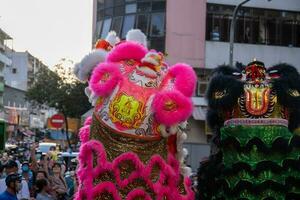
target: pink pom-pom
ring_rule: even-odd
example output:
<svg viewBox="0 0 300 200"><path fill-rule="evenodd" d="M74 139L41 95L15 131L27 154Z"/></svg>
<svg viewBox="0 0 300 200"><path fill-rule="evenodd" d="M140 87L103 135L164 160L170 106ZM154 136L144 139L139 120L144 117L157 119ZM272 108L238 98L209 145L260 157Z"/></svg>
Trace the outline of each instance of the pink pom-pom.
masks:
<svg viewBox="0 0 300 200"><path fill-rule="evenodd" d="M102 63L96 67L93 72L89 84L91 90L98 96L103 96L105 97L111 94L111 93L122 78L122 77L121 73L119 69L119 65L115 63Z"/></svg>
<svg viewBox="0 0 300 200"><path fill-rule="evenodd" d="M87 117L84 123L84 126L89 125L91 125L92 121L92 117L90 116L88 117Z"/></svg>
<svg viewBox="0 0 300 200"><path fill-rule="evenodd" d="M146 55L147 51L147 50L143 45L139 44L140 43L125 41L127 42L123 42L115 46L112 51L108 54L106 61L109 62L118 62L124 60L135 59L133 60L139 61Z"/></svg>
<svg viewBox="0 0 300 200"><path fill-rule="evenodd" d="M154 114L155 112L155 117L158 122L163 124L169 126L179 123L188 119L192 112L193 106L192 107L192 102L190 98L188 98L181 93L175 90L176 91L164 91L157 94L154 98L152 103L152 107Z"/></svg>
<svg viewBox="0 0 300 200"><path fill-rule="evenodd" d="M90 132L90 125L85 125L84 127L80 128L79 136L80 138L81 143L84 143L88 141L89 140Z"/></svg>
<svg viewBox="0 0 300 200"><path fill-rule="evenodd" d="M192 67L186 64L180 63L178 63L170 68L169 72L171 76L175 78L175 82L174 84L176 89L183 93L186 96L191 97L193 94L194 93L197 80L197 77Z"/></svg>

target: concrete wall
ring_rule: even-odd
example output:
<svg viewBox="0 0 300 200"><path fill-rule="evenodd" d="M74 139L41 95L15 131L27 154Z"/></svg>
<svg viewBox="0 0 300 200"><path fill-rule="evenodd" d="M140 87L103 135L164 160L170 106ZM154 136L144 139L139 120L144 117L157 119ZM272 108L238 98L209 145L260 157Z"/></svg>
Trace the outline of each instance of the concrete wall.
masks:
<svg viewBox="0 0 300 200"><path fill-rule="evenodd" d="M191 118L187 121L189 122L188 125L189 130L187 132L188 137L186 141L184 142L189 143L194 143L203 144L207 144L207 138L205 132L205 122L203 121L193 119L193 117L189 117Z"/></svg>
<svg viewBox="0 0 300 200"><path fill-rule="evenodd" d="M234 62L238 61L247 64L255 58L265 63L266 67L282 62L288 63L296 67L300 72L300 64L299 66L300 59L299 54L300 56L300 48L288 47L275 46L261 45L248 44L234 43ZM214 68L221 64L229 64L229 43L225 42L206 41L206 56L205 67L210 68Z"/></svg>
<svg viewBox="0 0 300 200"><path fill-rule="evenodd" d="M12 61L12 65L4 69L4 74L5 84L10 85L8 86L14 87L21 90L27 90L28 86L27 84L28 80L28 65L29 67L28 58L28 53L26 52L9 52L11 53L7 53L7 55ZM12 71L13 67L17 69L17 73L13 74Z"/></svg>
<svg viewBox="0 0 300 200"><path fill-rule="evenodd" d="M269 9L289 10L292 11L299 11L300 9L300 1L298 0L271 0L273 1L265 0L251 0L244 5L244 7L253 7ZM241 0L207 0L207 3L223 4L230 5L236 5L243 1Z"/></svg>
<svg viewBox="0 0 300 200"><path fill-rule="evenodd" d="M96 29L97 17L97 0L93 0L93 10L92 25L92 40L91 49L93 49L93 48L95 44L93 44L97 41L95 41L97 36L95 33L96 33Z"/></svg>
<svg viewBox="0 0 300 200"><path fill-rule="evenodd" d="M174 64L177 62L185 62L195 67L204 67L205 52L204 51L205 40L206 8L206 0L167 0L166 17L166 51L168 55L167 59L170 64Z"/></svg>
<svg viewBox="0 0 300 200"><path fill-rule="evenodd" d="M9 106L22 107L26 107L28 106L25 100L25 91L17 89L7 86L5 86L4 93L4 106Z"/></svg>

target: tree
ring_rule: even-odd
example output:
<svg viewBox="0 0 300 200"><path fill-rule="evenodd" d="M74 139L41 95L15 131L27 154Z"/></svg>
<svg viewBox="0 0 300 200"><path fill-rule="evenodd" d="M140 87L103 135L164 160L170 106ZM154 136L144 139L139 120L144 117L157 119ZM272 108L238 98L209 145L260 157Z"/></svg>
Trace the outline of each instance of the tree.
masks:
<svg viewBox="0 0 300 200"><path fill-rule="evenodd" d="M68 132L68 127L67 118L70 117L78 118L92 107L84 93L84 89L87 85L77 80L75 76L73 75L71 65L72 67L73 62L69 60L65 59L61 59L61 61L53 67L53 71L48 68L43 68L38 71L33 85L26 93L26 97L33 105L37 107L42 105L46 105L50 107L53 107L63 114L65 119L66 125L66 130L65 130L68 142L69 147L70 149L70 142Z"/></svg>

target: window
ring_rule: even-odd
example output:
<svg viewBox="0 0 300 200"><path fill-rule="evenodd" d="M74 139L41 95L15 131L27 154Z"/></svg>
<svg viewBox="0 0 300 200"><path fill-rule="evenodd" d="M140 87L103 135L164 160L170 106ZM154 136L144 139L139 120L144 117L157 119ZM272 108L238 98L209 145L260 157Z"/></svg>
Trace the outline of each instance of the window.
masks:
<svg viewBox="0 0 300 200"><path fill-rule="evenodd" d="M97 3L97 8L100 9L104 8L104 0L98 0Z"/></svg>
<svg viewBox="0 0 300 200"><path fill-rule="evenodd" d="M105 19L104 18L104 10L101 10L97 12L97 21Z"/></svg>
<svg viewBox="0 0 300 200"><path fill-rule="evenodd" d="M272 10L255 8L248 8L243 7L239 11L237 16L235 34L235 42L257 44L275 45L292 46L300 47L300 35L299 31L300 17L300 13L289 11ZM206 39L214 41L222 41L229 42L230 25L234 6L229 6L214 4L207 4L207 8Z"/></svg>
<svg viewBox="0 0 300 200"><path fill-rule="evenodd" d="M124 0L115 0L115 4L116 6L119 5L123 5L124 4Z"/></svg>
<svg viewBox="0 0 300 200"><path fill-rule="evenodd" d="M166 5L165 1L159 1L157 2L152 2L152 11L165 11L166 9Z"/></svg>
<svg viewBox="0 0 300 200"><path fill-rule="evenodd" d="M105 0L104 4L105 8L112 7L113 5L113 0Z"/></svg>
<svg viewBox="0 0 300 200"><path fill-rule="evenodd" d="M151 11L151 2L140 2L142 3L138 3L137 6L137 12L144 12L142 13L147 12Z"/></svg>
<svg viewBox="0 0 300 200"><path fill-rule="evenodd" d="M113 15L113 8L108 8L110 9L105 9L104 12L104 17L112 17Z"/></svg>
<svg viewBox="0 0 300 200"><path fill-rule="evenodd" d="M125 8L125 13L128 14L132 13L136 13L137 7L137 5L135 4L127 4Z"/></svg>
<svg viewBox="0 0 300 200"><path fill-rule="evenodd" d="M152 13L151 20L151 36L163 36L164 34L164 13L154 13L153 15Z"/></svg>
<svg viewBox="0 0 300 200"><path fill-rule="evenodd" d="M120 16L124 15L125 11L125 7L123 6L117 6L119 7L115 7L114 10L114 16Z"/></svg>
<svg viewBox="0 0 300 200"><path fill-rule="evenodd" d="M117 34L118 36L120 34L122 23L122 17L115 17L113 20L112 26L111 30L114 30Z"/></svg>
<svg viewBox="0 0 300 200"><path fill-rule="evenodd" d="M196 96L199 97L204 97L206 92L207 86L208 85L207 82L202 82L198 81L197 83L197 87Z"/></svg>
<svg viewBox="0 0 300 200"><path fill-rule="evenodd" d="M98 21L96 24L96 33L95 33L97 37L97 38L101 37L100 32L101 32L102 24L103 21Z"/></svg>
<svg viewBox="0 0 300 200"><path fill-rule="evenodd" d="M101 36L101 38L105 38L107 35L110 29L112 19L111 21L111 18L107 19L105 19L103 25Z"/></svg>
<svg viewBox="0 0 300 200"><path fill-rule="evenodd" d="M140 29L141 31L147 35L148 35L148 29L149 19L149 15L145 14L147 15L142 14L144 15L138 15L137 18L137 23L136 28Z"/></svg>
<svg viewBox="0 0 300 200"><path fill-rule="evenodd" d="M153 37L152 39L151 37L150 44L151 49L154 49L158 51L163 52L165 48L165 37Z"/></svg>
<svg viewBox="0 0 300 200"><path fill-rule="evenodd" d="M122 29L122 38L125 38L128 31L134 27L135 19L135 15L128 15L124 17L124 21Z"/></svg>
<svg viewBox="0 0 300 200"><path fill-rule="evenodd" d="M15 74L17 73L17 69L16 68L12 68L12 73Z"/></svg>

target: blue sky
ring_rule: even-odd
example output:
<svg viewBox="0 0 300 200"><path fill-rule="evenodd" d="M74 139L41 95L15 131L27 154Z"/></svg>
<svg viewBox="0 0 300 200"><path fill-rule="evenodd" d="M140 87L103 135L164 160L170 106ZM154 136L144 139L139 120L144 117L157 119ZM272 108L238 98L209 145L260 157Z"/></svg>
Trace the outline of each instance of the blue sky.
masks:
<svg viewBox="0 0 300 200"><path fill-rule="evenodd" d="M27 50L33 55L37 57L50 67L56 64L62 58L68 58L76 62L80 60L85 54L89 52L91 48L92 32L92 0L0 0L0 27L13 38L13 42L7 42L8 46L13 46L14 50L19 51L23 51Z"/></svg>

